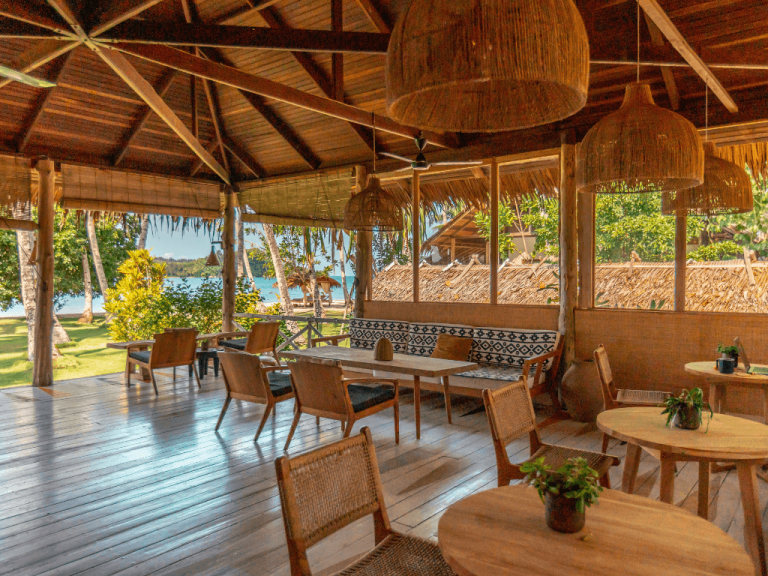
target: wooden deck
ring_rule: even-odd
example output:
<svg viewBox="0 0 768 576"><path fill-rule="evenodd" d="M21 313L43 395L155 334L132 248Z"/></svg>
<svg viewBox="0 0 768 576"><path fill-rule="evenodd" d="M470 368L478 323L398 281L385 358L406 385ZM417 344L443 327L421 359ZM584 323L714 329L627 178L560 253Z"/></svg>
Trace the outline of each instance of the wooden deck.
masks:
<svg viewBox="0 0 768 576"><path fill-rule="evenodd" d="M292 402L278 404L276 417L269 420L257 446L252 439L263 408L234 401L218 434L213 431L224 397L222 380L206 377L201 391L184 375L173 381L169 372L158 372L159 398L148 383L125 389L122 374L57 383L53 389L13 388L0 391L0 574L15 575L231 575L289 574L273 461L281 452L292 418ZM371 428L376 444L389 514L395 529L433 538L441 512L462 497L495 486L495 460L482 405L477 399L454 399L454 425L447 425L441 395L429 394L422 403L422 440L415 441L412 397L402 398L400 446L394 444L391 410L363 420ZM310 559L317 571L337 569L373 546L372 523L367 518L339 532L311 550ZM711 520L742 543L743 518L734 470L713 475L711 482ZM594 426L565 420L554 423L542 431L546 442L599 450L600 437ZM290 448L294 454L340 438L339 423L323 420L318 429L313 418L304 418ZM674 502L696 513L697 465L679 463ZM640 465L638 493L658 498L658 462L646 455ZM519 460L526 456L527 438L509 447ZM768 484L760 482L762 510L768 502ZM612 469L612 485L619 487L622 466ZM614 441L610 452L623 457L625 448Z"/></svg>

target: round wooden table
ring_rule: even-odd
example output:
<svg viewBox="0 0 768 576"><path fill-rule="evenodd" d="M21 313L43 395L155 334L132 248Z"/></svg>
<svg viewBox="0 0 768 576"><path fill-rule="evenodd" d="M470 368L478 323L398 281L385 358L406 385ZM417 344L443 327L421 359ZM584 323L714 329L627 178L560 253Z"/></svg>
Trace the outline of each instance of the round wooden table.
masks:
<svg viewBox="0 0 768 576"><path fill-rule="evenodd" d="M659 451L661 464L660 485L660 501L672 504L673 499L675 466L676 461L699 461L699 516L708 517L709 465L713 462L724 461L736 463L745 518L744 538L747 548L763 575L768 574L765 557L765 550L757 485L756 469L768 456L768 426L747 419L718 414L710 421L709 414L705 414L703 425L699 430L692 431L665 426L667 415L662 415L659 407L646 408L623 408L602 412L597 419L598 428L613 437L628 442L622 485L622 491L632 494L642 447Z"/></svg>
<svg viewBox="0 0 768 576"><path fill-rule="evenodd" d="M707 575L754 576L754 567L749 557L741 546L718 527L681 509L642 497L606 490L601 494L598 505L588 508L585 528L577 534L562 534L546 527L544 506L533 488L517 485L484 491L464 499L449 507L438 522L438 542L446 561L459 576L560 576L568 574L589 574L595 576L654 576Z"/></svg>
<svg viewBox="0 0 768 576"><path fill-rule="evenodd" d="M743 368L738 368L731 374L722 374L716 369L715 361L705 361L701 362L692 362L685 365L685 371L703 378L709 382L709 402L715 412L722 413L728 387L746 387L763 389L763 398L764 422L768 425L768 375L752 374L747 373ZM754 364L753 366L766 366Z"/></svg>

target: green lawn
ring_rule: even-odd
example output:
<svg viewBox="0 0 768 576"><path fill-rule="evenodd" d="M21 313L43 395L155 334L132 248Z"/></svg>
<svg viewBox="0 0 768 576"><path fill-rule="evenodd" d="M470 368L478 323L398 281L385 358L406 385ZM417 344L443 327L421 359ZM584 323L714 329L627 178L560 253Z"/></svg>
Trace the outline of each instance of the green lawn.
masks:
<svg viewBox="0 0 768 576"><path fill-rule="evenodd" d="M125 366L125 351L105 349L105 345L109 338L103 318L97 317L93 325L82 325L77 323L76 319L62 319L61 322L71 338L72 342L59 347L64 357L54 361L54 381L122 372ZM0 388L30 384L32 376L32 364L27 361L26 344L27 346L26 323L21 320L0 319ZM339 333L339 325L323 324L322 331L324 335L334 335ZM342 312L335 310L328 310L326 316L340 318Z"/></svg>

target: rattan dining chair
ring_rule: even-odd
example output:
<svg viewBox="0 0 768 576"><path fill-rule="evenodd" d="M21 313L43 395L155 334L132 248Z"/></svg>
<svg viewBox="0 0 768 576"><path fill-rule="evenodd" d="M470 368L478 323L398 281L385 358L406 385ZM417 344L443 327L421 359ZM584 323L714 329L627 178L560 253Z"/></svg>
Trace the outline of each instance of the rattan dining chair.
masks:
<svg viewBox="0 0 768 576"><path fill-rule="evenodd" d="M227 394L225 401L215 428L218 430L232 399L240 400L265 405L265 410L254 438L257 442L270 414L278 403L294 398L290 372L285 366L264 366L257 356L233 351L220 351L218 355L221 366Z"/></svg>
<svg viewBox="0 0 768 576"><path fill-rule="evenodd" d="M604 405L603 411L629 407L642 407L659 406L673 394L670 392L642 390L616 389L614 383L607 353L602 343L594 352L594 358L601 384L601 388ZM603 432L602 441L602 453L607 451L610 436Z"/></svg>
<svg viewBox="0 0 768 576"><path fill-rule="evenodd" d="M126 376L127 386L130 387L133 364L147 369L156 394L158 393L154 370L162 368L175 368L181 366L191 366L200 389L201 385L196 365L196 346L197 330L193 328L187 329L168 329L164 332L153 335L154 343L150 345L152 350L138 351L128 351L126 370Z"/></svg>
<svg viewBox="0 0 768 576"><path fill-rule="evenodd" d="M375 548L335 576L456 576L445 561L437 545L425 540L393 531L387 514L375 451L369 427L362 427L360 434L295 457L279 457L275 463L280 498L290 562L291 576L313 576L306 553L310 547L348 525L366 516L373 515L374 522Z"/></svg>
<svg viewBox="0 0 768 576"><path fill-rule="evenodd" d="M276 321L260 321L255 323L247 334L247 338L242 338L226 339L230 334L221 334L218 338L218 344L220 347L233 349L255 355L260 355L262 362L275 363L280 364L279 354L277 350L277 340L279 332L280 323ZM242 332L230 333L236 336L243 334Z"/></svg>
<svg viewBox="0 0 768 576"><path fill-rule="evenodd" d="M570 458L584 458L599 475L601 485L610 489L610 482L608 474L610 467L619 465L621 459L605 454L542 443L536 424L533 406L526 382L519 381L497 390L483 390L483 397L491 431L496 455L499 487L508 485L511 480L522 479L527 475L520 471L521 463L513 464L509 459L506 448L510 443L528 432L530 443L530 457L524 462L531 462L543 456L546 464L556 470Z"/></svg>
<svg viewBox="0 0 768 576"><path fill-rule="evenodd" d="M285 446L287 451L301 416L304 413L340 421L345 438L350 435L352 427L357 420L391 407L394 411L395 442L399 444L399 384L396 379L376 378L343 378L341 365L338 361L310 358L304 358L289 364L292 376L296 402L295 416ZM374 387L360 386L364 383L374 383L388 385Z"/></svg>

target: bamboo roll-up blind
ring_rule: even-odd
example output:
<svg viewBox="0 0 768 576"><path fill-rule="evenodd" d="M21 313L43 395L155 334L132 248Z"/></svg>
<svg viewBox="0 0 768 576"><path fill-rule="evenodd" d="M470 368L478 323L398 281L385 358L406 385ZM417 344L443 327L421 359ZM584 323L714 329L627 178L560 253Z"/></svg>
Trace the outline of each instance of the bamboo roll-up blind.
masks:
<svg viewBox="0 0 768 576"><path fill-rule="evenodd" d="M152 175L62 164L63 196L61 200L62 207L69 209L111 212L127 212L211 219L220 218L220 188L218 184Z"/></svg>
<svg viewBox="0 0 768 576"><path fill-rule="evenodd" d="M242 208L244 221L277 224L318 227L339 228L343 227L344 209L352 194L354 183L352 170L344 169L302 176L279 178L241 183L238 198L239 203Z"/></svg>
<svg viewBox="0 0 768 576"><path fill-rule="evenodd" d="M30 219L30 212L29 208L31 200L31 173L29 160L12 156L0 156L0 218Z"/></svg>

